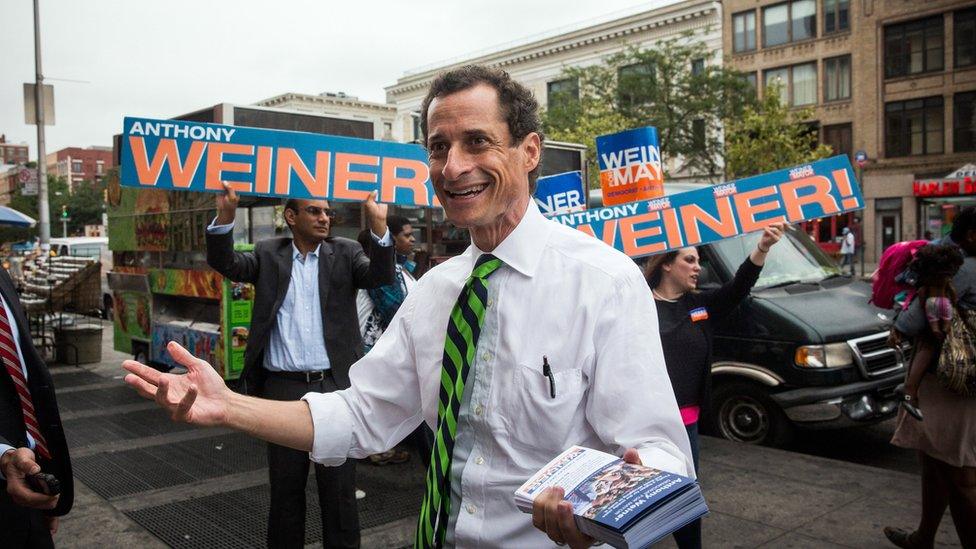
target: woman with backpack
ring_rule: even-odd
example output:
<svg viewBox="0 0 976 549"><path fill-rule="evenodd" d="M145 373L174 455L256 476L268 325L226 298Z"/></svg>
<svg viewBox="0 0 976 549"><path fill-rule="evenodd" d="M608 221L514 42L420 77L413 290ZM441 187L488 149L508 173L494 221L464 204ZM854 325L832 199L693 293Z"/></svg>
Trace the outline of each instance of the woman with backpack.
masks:
<svg viewBox="0 0 976 549"><path fill-rule="evenodd" d="M966 258L952 279L949 293L951 310L935 314L928 291L921 291L896 318L894 329L913 339L920 353L913 362L906 392L925 416L921 422L903 410L899 412L898 423L892 442L897 446L918 450L922 468L922 515L917 529L913 532L891 527L883 529L891 543L904 548L927 548L933 546L937 529L948 506L962 547L976 547L976 382L976 378L970 377L969 391L946 378L947 365L956 364L956 373L964 377L976 375L976 357L971 332L976 326L976 258L976 209L970 208L957 215L951 234L939 244L922 247L916 252L911 269L918 271L918 282L923 286L931 284L931 273L938 275L956 252L947 247L958 247ZM951 330L944 333L932 327L950 319Z"/></svg>
<svg viewBox="0 0 976 549"><path fill-rule="evenodd" d="M701 292L697 291L698 276L702 272L696 247L687 247L653 257L644 268L657 308L660 334L666 365L678 406L690 440L694 465L697 471L699 460L698 423L701 407L706 403L715 322L732 312L748 294L758 279L770 248L782 237L784 227L780 222L766 227L757 244L731 281L719 288ZM701 521L696 521L675 532L675 539L679 548L684 549L701 547Z"/></svg>

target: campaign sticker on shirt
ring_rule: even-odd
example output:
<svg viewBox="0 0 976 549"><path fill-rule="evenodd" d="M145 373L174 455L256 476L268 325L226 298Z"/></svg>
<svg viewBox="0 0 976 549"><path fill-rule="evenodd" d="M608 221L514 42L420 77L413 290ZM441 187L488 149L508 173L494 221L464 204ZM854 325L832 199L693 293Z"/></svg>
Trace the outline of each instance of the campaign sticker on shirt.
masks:
<svg viewBox="0 0 976 549"><path fill-rule="evenodd" d="M702 321L708 319L708 313L706 307L700 307L694 309L690 311L690 316L692 321L695 322Z"/></svg>

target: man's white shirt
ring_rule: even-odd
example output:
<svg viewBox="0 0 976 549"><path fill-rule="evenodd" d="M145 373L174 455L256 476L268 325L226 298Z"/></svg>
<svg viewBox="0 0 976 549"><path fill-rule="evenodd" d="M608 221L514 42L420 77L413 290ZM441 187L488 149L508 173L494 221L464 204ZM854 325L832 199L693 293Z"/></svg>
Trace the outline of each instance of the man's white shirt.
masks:
<svg viewBox="0 0 976 549"><path fill-rule="evenodd" d="M514 490L564 449L576 444L622 455L627 448L637 448L645 465L694 477L687 434L681 421L661 349L656 312L648 286L634 262L597 239L544 218L531 200L525 215L513 232L491 253L505 263L488 279L489 293L484 323L466 385L458 437L464 460L452 466L452 488L455 493L449 537L459 547L547 547L553 544L513 503ZM348 457L359 458L390 449L424 421L436 430L444 342L450 312L481 251L472 245L462 254L432 269L420 279L372 350L350 369L351 388L340 392L305 394L314 425L313 461L337 466ZM552 368L556 397L551 396L549 378L543 375L543 355Z"/></svg>

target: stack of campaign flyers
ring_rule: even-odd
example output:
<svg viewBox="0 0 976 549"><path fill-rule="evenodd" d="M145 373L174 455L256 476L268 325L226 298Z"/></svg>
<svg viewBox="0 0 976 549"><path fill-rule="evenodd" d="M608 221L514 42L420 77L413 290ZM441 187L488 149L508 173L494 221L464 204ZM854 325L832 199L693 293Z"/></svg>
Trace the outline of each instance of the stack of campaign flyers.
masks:
<svg viewBox="0 0 976 549"><path fill-rule="evenodd" d="M581 532L618 548L645 547L652 544L708 512L700 487L694 479L640 465L629 464L613 455L574 445L545 466L515 492L516 506L524 512L531 513L534 499L549 487L562 487L566 498L573 506L577 524Z"/></svg>

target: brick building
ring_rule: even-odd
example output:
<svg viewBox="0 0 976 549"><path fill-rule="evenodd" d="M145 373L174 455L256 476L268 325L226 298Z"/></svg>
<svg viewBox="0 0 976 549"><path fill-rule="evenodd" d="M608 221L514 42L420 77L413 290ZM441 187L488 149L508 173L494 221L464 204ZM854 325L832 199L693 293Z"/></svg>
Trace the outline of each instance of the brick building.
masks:
<svg viewBox="0 0 976 549"><path fill-rule="evenodd" d="M0 135L0 165L5 164L24 164L28 162L29 149L27 144L22 143L20 144L8 143L5 135Z"/></svg>
<svg viewBox="0 0 976 549"><path fill-rule="evenodd" d="M862 227L867 261L872 262L893 242L946 231L958 208L976 203L976 195L927 197L915 195L913 182L943 177L976 158L976 1L934 0L922 3L873 0L726 0L723 4L723 42L729 65L744 72L762 94L766 83L776 80L783 82L782 99L794 107L814 107L814 119L809 122L822 141L849 155L861 150L869 157L860 178L866 201ZM831 241L854 216L842 216L821 222L810 229L818 241Z"/></svg>
<svg viewBox="0 0 976 549"><path fill-rule="evenodd" d="M114 159L111 147L100 147L95 146L87 148L70 147L48 154L46 158L48 174L66 178L72 191L83 181L100 181L107 172L114 164Z"/></svg>

